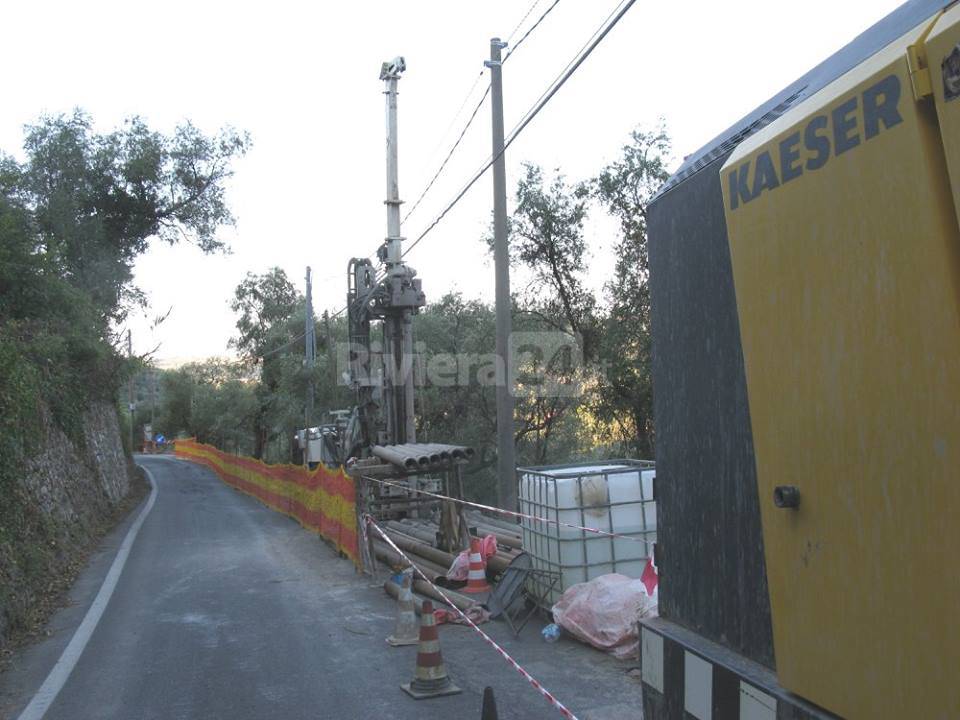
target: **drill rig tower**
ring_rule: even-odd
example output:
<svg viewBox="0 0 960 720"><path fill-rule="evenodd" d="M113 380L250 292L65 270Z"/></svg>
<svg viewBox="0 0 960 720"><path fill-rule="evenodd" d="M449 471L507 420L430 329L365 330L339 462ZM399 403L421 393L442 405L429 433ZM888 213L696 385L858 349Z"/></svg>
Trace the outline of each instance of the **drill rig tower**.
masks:
<svg viewBox="0 0 960 720"><path fill-rule="evenodd" d="M356 392L357 412L344 457L357 456L372 445L415 443L414 384L412 317L426 303L416 271L403 261L398 180L397 109L398 81L406 66L402 56L382 64L380 78L385 83L387 137L386 189L387 235L376 254L382 267L378 270L368 258L352 258L348 268L348 316L350 339L350 382ZM382 339L378 349L371 344L371 324L381 321Z"/></svg>

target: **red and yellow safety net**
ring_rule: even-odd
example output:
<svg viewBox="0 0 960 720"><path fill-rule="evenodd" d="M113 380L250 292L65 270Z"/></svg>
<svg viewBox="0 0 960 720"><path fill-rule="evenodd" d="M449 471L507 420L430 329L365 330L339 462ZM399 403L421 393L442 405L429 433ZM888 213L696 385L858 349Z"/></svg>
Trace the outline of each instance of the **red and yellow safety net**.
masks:
<svg viewBox="0 0 960 720"><path fill-rule="evenodd" d="M295 518L305 527L317 532L355 563L359 562L357 537L354 481L340 469L334 469L321 465L312 470L293 465L268 465L258 460L224 453L212 446L189 440L177 440L175 446L176 456L208 466L226 483L258 499L269 507Z"/></svg>

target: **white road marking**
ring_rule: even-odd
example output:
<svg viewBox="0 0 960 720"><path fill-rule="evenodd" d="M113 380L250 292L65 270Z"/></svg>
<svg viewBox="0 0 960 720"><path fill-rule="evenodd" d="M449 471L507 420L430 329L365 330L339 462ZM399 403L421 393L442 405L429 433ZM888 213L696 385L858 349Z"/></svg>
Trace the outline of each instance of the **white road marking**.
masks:
<svg viewBox="0 0 960 720"><path fill-rule="evenodd" d="M68 645L31 701L19 716L17 720L41 720L67 681L94 631L113 593L123 569L133 543L145 519L153 507L157 493L157 485L148 469L142 466L151 484L151 493L146 505L128 531L98 593Z"/></svg>

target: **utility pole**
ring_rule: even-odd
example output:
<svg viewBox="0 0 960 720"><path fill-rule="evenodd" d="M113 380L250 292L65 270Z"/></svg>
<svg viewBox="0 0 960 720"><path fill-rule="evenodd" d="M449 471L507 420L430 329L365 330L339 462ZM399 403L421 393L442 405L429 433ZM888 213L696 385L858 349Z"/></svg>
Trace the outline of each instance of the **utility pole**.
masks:
<svg viewBox="0 0 960 720"><path fill-rule="evenodd" d="M135 376L131 375L128 385L128 407L130 418L130 440L131 454L135 451L134 442L134 421L135 399ZM130 329L128 329L127 340L128 360L130 360L132 369L132 334Z"/></svg>
<svg viewBox="0 0 960 720"><path fill-rule="evenodd" d="M325 333L328 370L329 378L328 380L331 393L335 391L337 384L336 372L334 360L334 351L332 343L330 320L328 311L324 309L323 318Z"/></svg>
<svg viewBox="0 0 960 720"><path fill-rule="evenodd" d="M308 384L305 405L305 429L308 434L314 415L314 391L313 370L315 365L316 355L315 327L312 304L312 292L311 269L308 265L306 269L306 301L305 324L305 364L308 374Z"/></svg>
<svg viewBox="0 0 960 720"><path fill-rule="evenodd" d="M514 436L514 400L512 390L512 372L509 355L509 339L512 331L507 227L506 191L501 50L507 45L496 37L490 40L490 60L484 63L491 71L492 142L493 166L495 286L496 348L498 370L502 372L502 378L498 373L496 390L498 477L498 501L501 508L515 510L517 506L517 495Z"/></svg>

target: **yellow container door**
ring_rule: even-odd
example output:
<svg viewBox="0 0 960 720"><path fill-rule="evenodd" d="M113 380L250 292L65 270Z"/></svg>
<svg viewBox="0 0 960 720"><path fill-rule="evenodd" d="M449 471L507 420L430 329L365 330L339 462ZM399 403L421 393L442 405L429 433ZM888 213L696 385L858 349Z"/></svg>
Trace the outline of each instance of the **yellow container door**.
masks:
<svg viewBox="0 0 960 720"><path fill-rule="evenodd" d="M932 18L792 110L740 146L721 171L754 438L778 677L786 688L838 714L853 718L960 718L960 567L960 236L934 98L915 99L907 48L922 42L937 18ZM801 496L798 508L778 508L772 497L779 486L796 486ZM956 123L960 100L950 106Z"/></svg>

